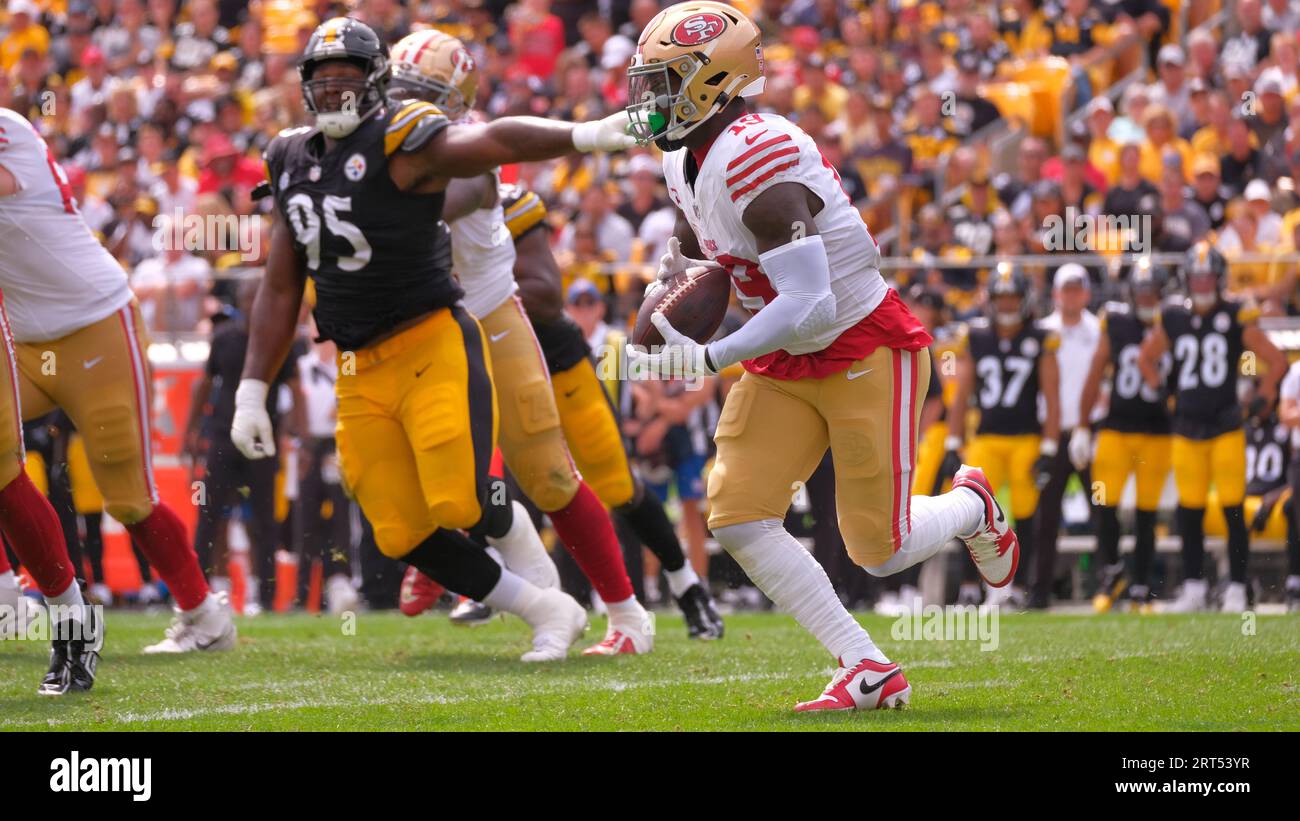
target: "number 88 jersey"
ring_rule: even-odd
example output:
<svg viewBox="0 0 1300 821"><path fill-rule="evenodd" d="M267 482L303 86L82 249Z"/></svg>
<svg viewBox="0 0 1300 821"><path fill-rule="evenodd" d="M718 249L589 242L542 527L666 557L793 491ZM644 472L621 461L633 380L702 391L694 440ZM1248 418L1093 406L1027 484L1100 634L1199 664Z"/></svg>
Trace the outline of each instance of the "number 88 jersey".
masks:
<svg viewBox="0 0 1300 821"><path fill-rule="evenodd" d="M975 373L975 397L981 414L976 434L1012 435L1035 434L1042 432L1038 411L1040 387L1039 357L1044 353L1054 353L1060 343L1056 334L1040 327L1036 323L1026 322L1014 337L1001 337L985 318L970 322L967 342Z"/></svg>
<svg viewBox="0 0 1300 821"><path fill-rule="evenodd" d="M1111 385L1107 414L1100 427L1125 433L1169 434L1170 426L1167 405L1160 391L1151 387L1145 382L1138 365L1140 350L1148 327L1135 316L1126 303L1109 303L1101 317L1101 330L1106 336L1110 347ZM1170 358L1167 353L1160 361L1160 373L1168 375L1170 368Z"/></svg>
<svg viewBox="0 0 1300 821"><path fill-rule="evenodd" d="M1240 428L1242 424L1242 414L1237 392L1237 370L1244 350L1243 329L1258 319L1258 309L1251 305L1225 299L1207 314L1195 314L1186 303L1167 306L1162 310L1159 320L1167 336L1173 359L1173 368L1169 378L1171 392L1175 398L1173 429L1175 434L1194 439L1209 439Z"/></svg>

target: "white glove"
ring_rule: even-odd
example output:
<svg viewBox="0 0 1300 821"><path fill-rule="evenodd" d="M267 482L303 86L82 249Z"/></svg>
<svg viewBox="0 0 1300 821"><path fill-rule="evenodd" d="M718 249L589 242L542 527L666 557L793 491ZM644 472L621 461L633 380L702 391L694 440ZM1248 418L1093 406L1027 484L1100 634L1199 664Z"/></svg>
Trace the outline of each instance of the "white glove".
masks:
<svg viewBox="0 0 1300 821"><path fill-rule="evenodd" d="M702 345L677 331L662 313L656 311L651 317L651 322L660 332L666 342L652 353L631 344L627 345L628 366L633 378L686 378L715 375L716 371L709 367L706 357L706 345Z"/></svg>
<svg viewBox="0 0 1300 821"><path fill-rule="evenodd" d="M634 147L638 142L629 132L632 122L626 110L621 110L598 120L573 124L572 139L575 150L585 153L596 151L611 152L624 150Z"/></svg>
<svg viewBox="0 0 1300 821"><path fill-rule="evenodd" d="M685 256L681 253L681 244L677 236L672 236L667 243L667 253L662 256L655 277L646 288L643 296L647 297L663 283L691 269L711 265L709 261L696 259Z"/></svg>
<svg viewBox="0 0 1300 821"><path fill-rule="evenodd" d="M260 380L246 378L241 380L235 395L235 409L230 434L231 440L243 455L250 459L258 459L274 455L276 451L274 436L271 420L266 408L269 386Z"/></svg>
<svg viewBox="0 0 1300 821"><path fill-rule="evenodd" d="M1092 455L1092 441L1090 429L1081 425L1074 429L1069 440L1068 451L1070 461L1077 470L1082 471L1091 463Z"/></svg>

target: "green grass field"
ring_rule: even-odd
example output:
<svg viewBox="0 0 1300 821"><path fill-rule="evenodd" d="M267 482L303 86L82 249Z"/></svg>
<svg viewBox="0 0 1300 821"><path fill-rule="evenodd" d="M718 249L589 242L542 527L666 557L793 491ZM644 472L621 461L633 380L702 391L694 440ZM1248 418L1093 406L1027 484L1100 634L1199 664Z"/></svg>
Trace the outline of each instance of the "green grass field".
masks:
<svg viewBox="0 0 1300 821"><path fill-rule="evenodd" d="M34 642L0 642L0 730L962 730L1300 730L1300 617L1259 616L1255 636L1243 636L1241 617L1212 615L1178 617L1015 615L1001 618L999 649L982 653L977 642L893 641L888 618L859 616L886 653L903 664L913 688L912 705L905 711L827 715L795 715L791 705L818 693L832 673L830 659L787 617L768 613L731 616L723 642L689 642L676 615L660 615L657 651L648 657L584 658L574 655L565 663L531 667L515 660L526 644L526 627L519 621L501 621L476 629L454 628L441 616L360 615L353 635L345 635L338 618L295 615L240 620L240 646L232 653L175 657L143 656L138 650L161 636L167 617L111 612L106 654L94 692L49 700L34 695L48 649ZM597 617L583 646L598 638L605 622Z"/></svg>

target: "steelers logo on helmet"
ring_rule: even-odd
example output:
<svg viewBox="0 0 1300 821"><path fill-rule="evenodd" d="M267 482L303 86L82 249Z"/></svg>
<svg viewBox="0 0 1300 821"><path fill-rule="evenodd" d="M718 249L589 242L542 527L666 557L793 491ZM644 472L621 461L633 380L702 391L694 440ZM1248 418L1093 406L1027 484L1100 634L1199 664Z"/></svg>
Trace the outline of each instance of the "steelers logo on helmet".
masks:
<svg viewBox="0 0 1300 821"><path fill-rule="evenodd" d="M304 48L299 64L302 91L305 107L315 118L316 125L328 138L341 139L349 135L365 120L382 107L388 86L388 48L374 31L364 23L353 18L337 17L328 20L315 29ZM347 63L360 70L332 69L321 77L321 68L331 63Z"/></svg>
<svg viewBox="0 0 1300 821"><path fill-rule="evenodd" d="M654 142L664 151L682 147L682 140L736 97L757 95L763 90L761 32L742 12L728 5L707 0L696 0L670 6L654 17L641 34L628 71L629 88L627 112L632 123L631 132L643 144Z"/></svg>
<svg viewBox="0 0 1300 821"><path fill-rule="evenodd" d="M726 19L716 13L706 12L693 15L682 20L673 30L670 36L672 41L681 46L695 46L712 40L719 36L725 29L727 25Z"/></svg>

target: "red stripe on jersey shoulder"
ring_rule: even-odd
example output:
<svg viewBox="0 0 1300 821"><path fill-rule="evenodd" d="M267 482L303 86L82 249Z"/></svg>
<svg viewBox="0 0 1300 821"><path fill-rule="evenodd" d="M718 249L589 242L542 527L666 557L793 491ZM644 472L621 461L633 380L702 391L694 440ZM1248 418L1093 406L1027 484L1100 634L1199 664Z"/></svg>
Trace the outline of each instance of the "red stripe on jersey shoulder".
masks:
<svg viewBox="0 0 1300 821"><path fill-rule="evenodd" d="M738 172L727 180L727 186L732 187L763 166L781 157L799 153L799 147L791 145L770 152L764 155L742 170Z"/></svg>
<svg viewBox="0 0 1300 821"><path fill-rule="evenodd" d="M729 172L734 170L751 157L775 145L792 140L792 137L788 134L784 134L770 139L756 145L731 161L728 165L726 170Z"/></svg>
<svg viewBox="0 0 1300 821"><path fill-rule="evenodd" d="M737 200L742 196L760 185L778 173L798 165L799 161L797 157L795 159L773 167L744 186L731 191L731 197L733 202Z"/></svg>

